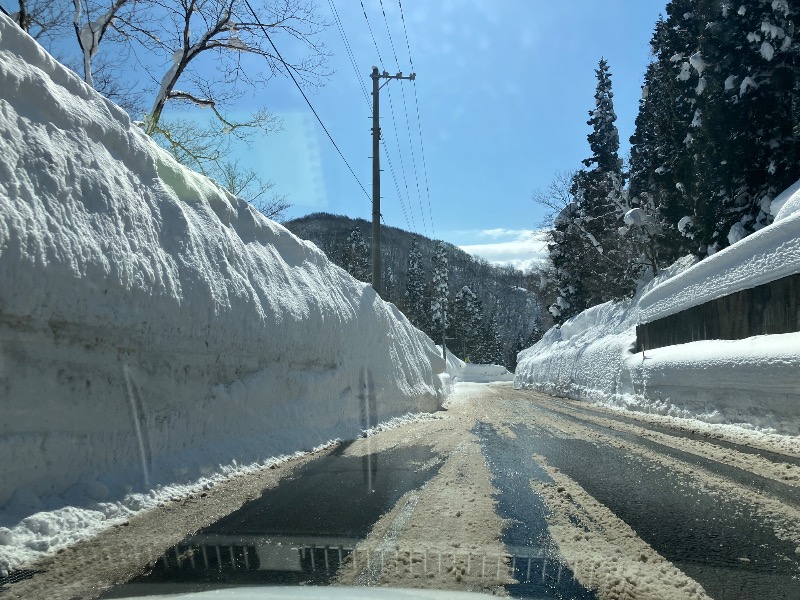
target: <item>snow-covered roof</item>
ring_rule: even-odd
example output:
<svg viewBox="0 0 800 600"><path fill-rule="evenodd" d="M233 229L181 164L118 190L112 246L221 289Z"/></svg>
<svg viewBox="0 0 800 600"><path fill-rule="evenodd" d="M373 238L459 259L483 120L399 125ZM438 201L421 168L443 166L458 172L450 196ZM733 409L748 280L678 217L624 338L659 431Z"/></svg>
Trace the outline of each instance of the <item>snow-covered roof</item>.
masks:
<svg viewBox="0 0 800 600"><path fill-rule="evenodd" d="M680 312L686 309L742 290L751 288L800 272L800 180L774 199L771 210L776 214L774 223L700 262L678 275L665 281L643 295L639 303L640 309L639 323L647 323Z"/></svg>

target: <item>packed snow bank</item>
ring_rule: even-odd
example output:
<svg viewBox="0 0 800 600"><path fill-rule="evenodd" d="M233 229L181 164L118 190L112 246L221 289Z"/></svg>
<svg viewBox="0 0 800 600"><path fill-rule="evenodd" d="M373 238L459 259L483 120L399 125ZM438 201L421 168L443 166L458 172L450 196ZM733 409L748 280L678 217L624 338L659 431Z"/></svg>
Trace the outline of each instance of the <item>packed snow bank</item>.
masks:
<svg viewBox="0 0 800 600"><path fill-rule="evenodd" d="M773 224L697 264L690 256L680 260L645 287L633 300L615 304L608 303L590 308L558 327L551 328L537 344L521 352L514 385L553 394L652 413L701 419L713 423L728 423L794 435L800 434L800 386L796 385L800 364L800 333L758 336L734 341L708 340L634 353L636 324L658 319L718 297L800 272L800 187L794 186L776 200L781 207Z"/></svg>
<svg viewBox="0 0 800 600"><path fill-rule="evenodd" d="M446 373L453 379L457 378L461 373L467 363L459 358L448 349L446 353ZM442 353L442 346L437 344L436 347L440 356Z"/></svg>
<svg viewBox="0 0 800 600"><path fill-rule="evenodd" d="M700 304L746 289L770 282L780 278L800 272L800 182L797 182L773 201L773 206L779 206L774 223L700 262L680 275L655 286L642 296L639 302L641 323L651 322Z"/></svg>
<svg viewBox="0 0 800 600"><path fill-rule="evenodd" d="M462 382L487 383L501 381L513 381L515 375L501 365L467 363L456 356L448 350L447 355L447 374L449 375L451 383ZM441 352L441 346L437 345L437 349Z"/></svg>
<svg viewBox="0 0 800 600"><path fill-rule="evenodd" d="M0 483L0 526L14 525L27 517L31 528L42 527L28 514L78 503L114 513L112 502L163 484L195 481L224 471L226 466L311 448L331 438L354 438L364 429L399 415L435 410L443 400L446 367L432 342L371 290L328 261L314 245L300 240L206 178L181 167L130 122L127 115L56 62L4 15L0 15L0 364L0 455L4 471ZM10 538L0 530L0 560ZM45 531L38 549L49 548Z"/></svg>
<svg viewBox="0 0 800 600"><path fill-rule="evenodd" d="M456 381L465 382L486 383L504 381L513 381L515 375L502 365L466 363L464 368L458 377Z"/></svg>

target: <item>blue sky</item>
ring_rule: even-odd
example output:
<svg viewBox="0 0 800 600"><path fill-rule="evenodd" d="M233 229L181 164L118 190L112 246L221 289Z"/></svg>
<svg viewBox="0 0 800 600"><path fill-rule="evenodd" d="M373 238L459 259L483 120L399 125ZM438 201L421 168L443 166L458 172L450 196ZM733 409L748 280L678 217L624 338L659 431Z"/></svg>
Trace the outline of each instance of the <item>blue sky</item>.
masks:
<svg viewBox="0 0 800 600"><path fill-rule="evenodd" d="M309 98L367 193L371 193L371 111L360 84L371 90L371 66L392 72L410 73L409 47L417 81L391 81L381 91L381 125L388 157L382 153L382 212L385 223L451 242L488 259L523 266L543 255L542 237L537 232L545 212L530 199L538 189L544 189L556 173L576 169L589 154L587 118L594 101L595 69L601 56L610 62L623 154L627 152L641 93L641 83L649 57L649 40L659 14L664 12L667 0L333 0L357 65L353 69L331 9L331 0L317 0L319 15L331 25L320 35L331 55L329 67L333 72L323 88L308 90ZM244 120L254 109L265 107L281 117L283 129L239 150L240 165L257 170L292 202L290 218L320 211L371 219L371 202L337 153L291 80L278 76L252 95L247 93L229 116ZM408 47L399 8L403 2ZM285 35L275 37L278 45L288 43ZM198 109L196 117L205 120L209 114Z"/></svg>
<svg viewBox="0 0 800 600"><path fill-rule="evenodd" d="M543 210L531 201L532 193L548 184L556 172L577 168L588 155L586 113L593 107L594 71L601 56L610 61L621 140L626 154L641 92L641 82L649 57L648 44L655 22L667 3L662 0L404 0L403 7L417 82L390 82L381 92L382 130L398 182L397 188L383 155L382 212L386 223L460 245L491 260L511 260L523 265L542 244L533 232L543 220ZM275 78L264 91L262 103L283 117L283 131L259 141L242 157L275 183L278 192L287 194L293 205L291 216L323 211L370 219L371 205L325 135L291 81ZM370 111L336 25L329 27L322 38L333 55L330 65L335 72L323 87L308 96L366 190L371 193L371 164ZM397 69L386 23L404 74L411 70L397 0L383 0L387 18L385 23L379 0L363 0L384 63L380 62L359 0L337 1L336 7L365 84L371 92L369 73L373 64L394 74ZM419 104L423 147L420 142L413 85ZM334 24L328 2L319 2L320 11Z"/></svg>

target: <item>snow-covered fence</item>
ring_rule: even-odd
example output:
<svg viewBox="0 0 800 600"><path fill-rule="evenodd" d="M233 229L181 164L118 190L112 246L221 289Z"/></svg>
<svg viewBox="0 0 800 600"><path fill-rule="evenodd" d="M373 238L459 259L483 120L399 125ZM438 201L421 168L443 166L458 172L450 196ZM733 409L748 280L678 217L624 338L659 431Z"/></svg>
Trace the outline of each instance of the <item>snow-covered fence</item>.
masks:
<svg viewBox="0 0 800 600"><path fill-rule="evenodd" d="M637 351L645 350L695 341L715 339L728 340L742 339L756 335L779 334L800 331L800 272L774 281L727 295L636 327Z"/></svg>

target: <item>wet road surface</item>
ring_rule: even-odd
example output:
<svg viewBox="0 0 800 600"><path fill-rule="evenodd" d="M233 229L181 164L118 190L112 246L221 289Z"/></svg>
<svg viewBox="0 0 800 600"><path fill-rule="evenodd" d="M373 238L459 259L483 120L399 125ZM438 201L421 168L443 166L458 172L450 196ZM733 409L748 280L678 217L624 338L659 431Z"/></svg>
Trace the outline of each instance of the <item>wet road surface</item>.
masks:
<svg viewBox="0 0 800 600"><path fill-rule="evenodd" d="M683 439L708 441L706 437L639 422L634 418L614 416L610 419L669 434L675 443L657 443L632 433L598 425L596 418L608 419L608 412L594 410L589 406L555 400L520 403L513 398L500 400L516 413L520 423L513 425L513 451L523 456L543 457L549 465L571 479L633 529L643 541L701 585L709 596L716 598L800 598L800 547L796 530L793 535L781 528L781 520L790 523L800 505L800 488L739 468L685 451L680 444ZM735 444L713 441L720 449L766 457L772 461L796 465L798 459ZM564 424L567 433L573 423L583 430L571 437L562 431L555 432L544 423L534 425L543 414ZM773 499L778 519L772 521L759 505L762 498ZM547 482L547 474L533 472L533 476ZM494 452L507 457L511 452L507 449L499 449ZM509 396L519 397L519 391Z"/></svg>
<svg viewBox="0 0 800 600"><path fill-rule="evenodd" d="M329 583L357 543L366 536L375 521L394 506L403 494L422 485L433 475L438 465L429 447L416 446L360 457L342 456L348 444L343 444L334 453L305 465L275 488L265 491L259 499L247 503L240 509L183 540L166 553L142 575L108 593L107 598L175 591L174 582L195 584L181 588L199 590L226 585L324 585Z"/></svg>
<svg viewBox="0 0 800 600"><path fill-rule="evenodd" d="M642 420L631 414L612 413L587 405L512 389L508 384L473 388L469 400L454 404L436 420L410 424L373 435L375 450L362 439L341 445L336 451L310 461L236 511L182 539L159 558L139 567L138 576L105 592L108 598L251 584L314 585L344 584L432 587L501 593L520 598L702 597L800 599L800 487L796 478L800 451L791 456ZM484 493L490 513L500 518L490 537L500 542L491 549L459 542L477 523L456 507L468 507ZM485 489L473 484L481 473L488 483ZM436 510L422 510L439 501Z"/></svg>

